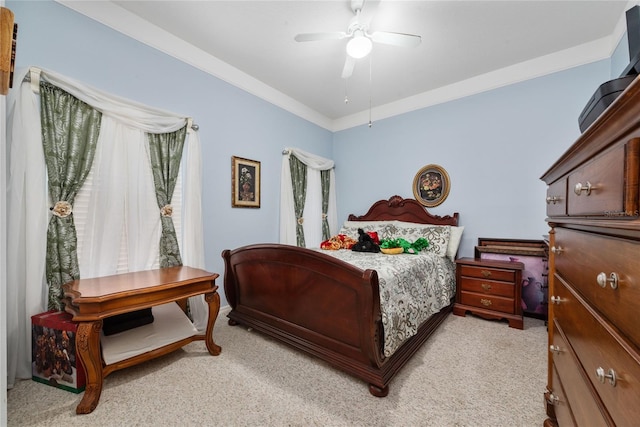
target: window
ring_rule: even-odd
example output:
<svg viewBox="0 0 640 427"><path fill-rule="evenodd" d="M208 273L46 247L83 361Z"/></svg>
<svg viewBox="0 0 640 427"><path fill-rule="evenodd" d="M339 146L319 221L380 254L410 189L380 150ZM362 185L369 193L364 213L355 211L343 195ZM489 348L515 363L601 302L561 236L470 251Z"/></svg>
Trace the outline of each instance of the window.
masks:
<svg viewBox="0 0 640 427"><path fill-rule="evenodd" d="M86 278L150 269L159 268L159 251L158 246L161 231L159 209L157 205L148 153L145 147L134 147L137 142L128 140L128 146L113 147L99 140L92 168L74 201L73 212L78 241L78 258L81 277ZM182 236L183 164L180 171L172 199L173 212L172 216L179 244L182 249Z"/></svg>

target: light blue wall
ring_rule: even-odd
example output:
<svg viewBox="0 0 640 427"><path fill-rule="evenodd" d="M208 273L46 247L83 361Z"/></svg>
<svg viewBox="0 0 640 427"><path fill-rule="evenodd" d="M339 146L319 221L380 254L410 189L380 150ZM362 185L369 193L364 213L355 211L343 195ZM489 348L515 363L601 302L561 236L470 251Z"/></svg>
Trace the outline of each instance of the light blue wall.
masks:
<svg viewBox="0 0 640 427"><path fill-rule="evenodd" d="M610 78L613 79L618 78L630 61L629 58L629 53L628 38L626 32L621 38L618 44L611 57L611 71Z"/></svg>
<svg viewBox="0 0 640 427"><path fill-rule="evenodd" d="M102 90L159 108L193 117L200 126L200 135L203 147L204 183L203 208L206 260L206 268L219 274L221 287L224 268L220 254L222 250L254 242L278 242L280 172L283 148L290 145L331 159L332 133L325 130L203 72L136 41L52 1L8 1L6 6L14 12L19 31L16 58L17 67L36 66L58 72ZM260 161L262 170L262 193L260 209L231 208L231 156L238 156Z"/></svg>
<svg viewBox="0 0 640 427"><path fill-rule="evenodd" d="M284 146L295 146L336 161L339 222L343 221L349 213L361 214L372 202L396 194L411 198L414 174L425 164L435 163L444 167L451 177L451 193L445 202L431 211L438 214L461 213L461 222L466 228L460 255L471 256L478 237L539 238L548 231L545 222L545 185L538 179L553 162L579 135L577 118L592 92L612 74L611 60L601 61L373 123L373 127L358 127L333 134L243 91L116 32L49 0L37 2L8 1L6 6L14 11L20 27L16 61L18 66L35 65L64 74L103 90L154 106L194 117L200 126L204 161L204 200L206 265L209 270L224 274L220 251L249 243L277 241L281 151ZM230 160L233 155L262 161L262 200L260 209L232 209L230 198Z"/></svg>
<svg viewBox="0 0 640 427"><path fill-rule="evenodd" d="M452 189L444 203L432 209L432 213L443 215L460 212L460 224L466 226L458 256L472 256L478 237L540 239L549 232L545 220L545 185L539 178L579 135L578 116L596 88L610 76L609 60L575 68L391 118L374 122L372 127L363 126L339 132L334 135L334 157L337 163L336 175L339 188L338 197L339 217L344 218L349 213L358 213L372 201L398 194L404 197L413 197L412 182L418 170L428 164L439 164L449 173Z"/></svg>

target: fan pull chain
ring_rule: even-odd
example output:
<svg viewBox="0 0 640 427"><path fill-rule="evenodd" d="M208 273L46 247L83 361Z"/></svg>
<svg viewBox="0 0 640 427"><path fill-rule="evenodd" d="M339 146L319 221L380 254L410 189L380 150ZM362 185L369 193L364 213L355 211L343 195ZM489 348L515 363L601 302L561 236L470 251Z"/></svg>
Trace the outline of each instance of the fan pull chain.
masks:
<svg viewBox="0 0 640 427"><path fill-rule="evenodd" d="M346 78L345 81L345 92L344 103L347 104L349 103L348 94L348 78Z"/></svg>
<svg viewBox="0 0 640 427"><path fill-rule="evenodd" d="M371 109L372 111L372 56L374 55L370 55L369 58L369 81L370 79L369 86L369 92L370 90L369 97L369 121L368 125L370 129L372 126L372 120L371 118L372 114Z"/></svg>

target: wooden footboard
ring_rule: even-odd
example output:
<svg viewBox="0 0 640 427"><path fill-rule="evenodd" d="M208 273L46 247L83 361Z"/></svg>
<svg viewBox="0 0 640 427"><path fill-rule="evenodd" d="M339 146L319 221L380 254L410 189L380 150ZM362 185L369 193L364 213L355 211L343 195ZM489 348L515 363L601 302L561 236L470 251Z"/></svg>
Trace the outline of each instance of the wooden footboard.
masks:
<svg viewBox="0 0 640 427"><path fill-rule="evenodd" d="M259 244L222 252L225 264L224 288L226 297L232 309L228 315L230 324L239 323L267 334L317 357L346 372L368 382L370 393L380 397L387 396L389 381L421 346L451 310L450 306L433 316L422 325L417 335L410 339L389 358L383 356L383 330L381 320L377 271L360 269L317 251L287 245Z"/></svg>

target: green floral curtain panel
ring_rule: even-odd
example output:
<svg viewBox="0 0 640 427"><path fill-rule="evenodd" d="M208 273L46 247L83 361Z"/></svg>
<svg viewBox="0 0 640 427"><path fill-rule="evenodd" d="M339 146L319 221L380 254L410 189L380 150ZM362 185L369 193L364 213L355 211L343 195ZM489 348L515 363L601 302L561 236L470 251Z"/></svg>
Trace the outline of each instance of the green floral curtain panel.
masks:
<svg viewBox="0 0 640 427"><path fill-rule="evenodd" d="M50 208L53 214L48 225L47 236L46 275L49 286L48 301L49 309L62 310L62 284L80 278L77 255L77 239L72 210L75 197L91 168L96 149L102 114L87 104L57 87L42 81L40 87L41 121L45 161L47 168L49 195L54 206Z"/></svg>
<svg viewBox="0 0 640 427"><path fill-rule="evenodd" d="M182 261L172 216L172 210L171 201L176 184L182 156L187 127L186 126L176 132L162 134L148 134L152 170L157 201L160 212L162 231L159 245L160 261L160 267L162 268L182 265Z"/></svg>
<svg viewBox="0 0 640 427"><path fill-rule="evenodd" d="M296 244L300 247L305 247L305 242L303 224L303 216L306 194L307 166L296 157L293 154L290 158L290 167L293 191L295 216L296 215L297 220L296 227Z"/></svg>
<svg viewBox="0 0 640 427"><path fill-rule="evenodd" d="M326 170L320 170L321 178L322 204L322 239L326 240L330 238L330 229L328 219L329 196L330 192L330 174L331 170L330 169Z"/></svg>

